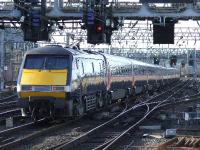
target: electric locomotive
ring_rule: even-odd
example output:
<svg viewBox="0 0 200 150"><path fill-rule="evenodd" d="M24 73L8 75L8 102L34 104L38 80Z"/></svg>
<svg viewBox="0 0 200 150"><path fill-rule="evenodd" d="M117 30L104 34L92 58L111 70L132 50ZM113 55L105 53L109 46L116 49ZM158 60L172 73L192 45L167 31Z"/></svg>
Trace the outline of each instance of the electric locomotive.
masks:
<svg viewBox="0 0 200 150"><path fill-rule="evenodd" d="M128 96L138 94L147 90L151 90L154 86L158 87L167 82L177 80L179 79L179 71L176 69L163 67L142 62L127 58L120 57L97 52L75 50L70 48L64 48L60 46L53 46L51 45L27 51L23 60L18 77L17 90L19 98L19 105L22 109L22 116L30 116L35 120L45 117L55 117L78 116L82 115L88 112L112 103L119 99L123 99Z"/></svg>

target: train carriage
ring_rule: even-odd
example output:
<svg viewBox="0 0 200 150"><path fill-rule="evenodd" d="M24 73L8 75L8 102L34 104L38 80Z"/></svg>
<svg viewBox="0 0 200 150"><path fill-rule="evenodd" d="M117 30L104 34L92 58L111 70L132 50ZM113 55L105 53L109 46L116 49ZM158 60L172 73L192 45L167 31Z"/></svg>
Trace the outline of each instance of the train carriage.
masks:
<svg viewBox="0 0 200 150"><path fill-rule="evenodd" d="M19 97L19 105L21 106L23 115L30 115L35 120L45 117L59 117L83 115L89 111L105 106L131 95L138 94L147 90L151 91L153 88L161 86L164 82L172 80L179 80L179 70L172 68L167 68L146 63L126 58L96 52L75 50L70 48L64 48L60 46L46 46L41 48L37 48L29 51L25 54L21 67L18 79L17 89Z"/></svg>

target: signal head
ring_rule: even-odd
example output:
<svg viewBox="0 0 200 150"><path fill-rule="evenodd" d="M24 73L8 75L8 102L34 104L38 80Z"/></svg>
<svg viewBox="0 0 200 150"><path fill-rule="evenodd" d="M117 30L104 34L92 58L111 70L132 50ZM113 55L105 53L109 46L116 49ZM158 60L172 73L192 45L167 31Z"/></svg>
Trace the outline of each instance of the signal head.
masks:
<svg viewBox="0 0 200 150"><path fill-rule="evenodd" d="M97 33L103 32L103 26L99 24L97 24L95 29Z"/></svg>

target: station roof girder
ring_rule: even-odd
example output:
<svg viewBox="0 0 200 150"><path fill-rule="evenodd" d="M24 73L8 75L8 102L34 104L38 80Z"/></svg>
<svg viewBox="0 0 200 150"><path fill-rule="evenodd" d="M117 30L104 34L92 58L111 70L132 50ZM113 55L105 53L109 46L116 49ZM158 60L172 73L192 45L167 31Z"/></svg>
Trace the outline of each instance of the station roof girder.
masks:
<svg viewBox="0 0 200 150"><path fill-rule="evenodd" d="M163 5L162 7L158 7L157 5L151 3L151 4L131 2L114 2L116 3L111 3L107 6L112 6L112 12L114 17L121 17L125 19L136 20L152 19L153 18L162 16L163 17L171 17L183 20L194 19L200 19L200 4L199 2L193 3L179 3L167 5ZM46 16L47 16L51 19L63 20L74 19L81 19L83 15L83 9L84 9L82 1L68 2L60 0L54 0L54 2L49 2L47 5L47 11ZM15 19L20 19L21 17L21 12L15 9L15 5L10 2L0 2L0 18Z"/></svg>

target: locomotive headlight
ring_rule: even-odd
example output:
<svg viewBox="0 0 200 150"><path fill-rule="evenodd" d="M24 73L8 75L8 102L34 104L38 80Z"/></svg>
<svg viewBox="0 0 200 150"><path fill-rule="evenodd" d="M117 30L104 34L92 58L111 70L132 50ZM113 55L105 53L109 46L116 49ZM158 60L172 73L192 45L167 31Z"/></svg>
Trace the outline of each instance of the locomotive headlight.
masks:
<svg viewBox="0 0 200 150"><path fill-rule="evenodd" d="M63 91L61 92L65 91L65 86L52 86L52 91L57 91L55 92Z"/></svg>
<svg viewBox="0 0 200 150"><path fill-rule="evenodd" d="M17 85L17 92L20 92L21 91L21 87L18 83Z"/></svg>

